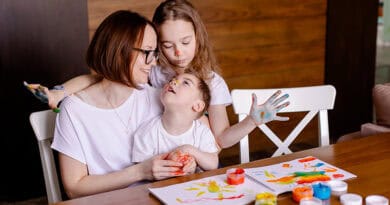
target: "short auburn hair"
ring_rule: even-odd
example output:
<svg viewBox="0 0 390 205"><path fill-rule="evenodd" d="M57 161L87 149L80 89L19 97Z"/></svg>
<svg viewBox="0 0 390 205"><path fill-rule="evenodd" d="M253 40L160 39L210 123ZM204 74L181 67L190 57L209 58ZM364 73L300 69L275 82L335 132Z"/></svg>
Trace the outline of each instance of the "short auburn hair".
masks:
<svg viewBox="0 0 390 205"><path fill-rule="evenodd" d="M132 53L132 48L141 46L143 39L145 28L148 25L152 26L157 36L156 29L151 21L138 13L127 10L120 10L111 14L103 20L103 21L99 26L94 34L87 51L86 58L87 65L99 75L106 79L124 84L128 86L138 88L132 75L134 62L137 56Z"/></svg>

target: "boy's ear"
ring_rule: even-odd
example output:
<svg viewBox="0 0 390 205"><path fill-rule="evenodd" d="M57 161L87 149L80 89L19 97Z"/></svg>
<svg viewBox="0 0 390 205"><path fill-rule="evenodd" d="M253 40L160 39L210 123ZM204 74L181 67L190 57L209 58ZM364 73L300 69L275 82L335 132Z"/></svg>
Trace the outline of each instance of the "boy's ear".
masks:
<svg viewBox="0 0 390 205"><path fill-rule="evenodd" d="M196 100L193 104L192 109L194 110L192 111L198 112L202 112L205 106L205 105L204 101L200 100Z"/></svg>

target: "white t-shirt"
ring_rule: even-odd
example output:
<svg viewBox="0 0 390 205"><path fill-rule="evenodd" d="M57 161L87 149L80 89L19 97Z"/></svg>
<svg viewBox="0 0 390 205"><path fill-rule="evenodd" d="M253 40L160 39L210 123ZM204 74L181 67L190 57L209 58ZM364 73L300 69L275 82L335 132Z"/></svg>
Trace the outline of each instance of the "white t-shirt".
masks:
<svg viewBox="0 0 390 205"><path fill-rule="evenodd" d="M227 106L231 104L232 103L232 99L227 85L223 78L221 76L214 72L212 72L213 76L210 84L211 100L210 105L220 105L222 104ZM164 68L164 69L160 66L153 66L149 75L149 80L153 87L160 88L161 88L176 75L175 71L173 69L169 68Z"/></svg>
<svg viewBox="0 0 390 205"><path fill-rule="evenodd" d="M180 135L175 136L168 133L164 128L161 120L161 116L158 116L151 120L151 121L141 125L134 135L133 155L133 162L141 162L149 158L158 154L167 153L174 150L179 146L187 144L191 145L197 148L201 151L205 152L214 153L218 151L215 139L210 129L199 121L197 120L194 121L192 127L184 133Z"/></svg>
<svg viewBox="0 0 390 205"><path fill-rule="evenodd" d="M98 108L86 103L76 96L68 96L61 104L61 111L57 117L54 137L52 148L82 163L87 165L89 175L98 175L120 170L131 165L132 147L133 138L135 130L143 123L158 115L161 115L162 110L162 106L160 102L160 90L148 86L141 90L134 90L128 99L116 109L104 109Z"/></svg>

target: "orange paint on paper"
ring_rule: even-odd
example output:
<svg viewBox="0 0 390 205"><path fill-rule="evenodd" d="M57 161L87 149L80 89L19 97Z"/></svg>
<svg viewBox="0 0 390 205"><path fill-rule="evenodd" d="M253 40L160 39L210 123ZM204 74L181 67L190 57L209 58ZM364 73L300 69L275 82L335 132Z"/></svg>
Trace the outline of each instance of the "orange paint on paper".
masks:
<svg viewBox="0 0 390 205"><path fill-rule="evenodd" d="M298 161L302 163L312 161L317 159L314 157L305 157L307 158L303 158L299 160Z"/></svg>
<svg viewBox="0 0 390 205"><path fill-rule="evenodd" d="M290 168L292 166L290 164L286 163L281 166L284 168Z"/></svg>
<svg viewBox="0 0 390 205"><path fill-rule="evenodd" d="M188 188L183 189L189 191L196 191L196 195L194 195L198 198L188 199L176 198L176 201L180 203L192 203L200 201L221 200L231 200L240 198L244 197L244 194L236 195L237 196L224 197L223 193L226 192L236 192L235 187L237 186L230 185L226 185L224 182L222 185L217 183L218 182L214 180L210 180L207 182L198 182L193 184L196 185ZM205 197L205 193L207 196L207 193L211 193L213 197ZM239 168L238 168L237 172L239 173L244 171L243 169Z"/></svg>
<svg viewBox="0 0 390 205"><path fill-rule="evenodd" d="M333 176L332 174L333 178L341 178L345 176L342 174L333 174Z"/></svg>
<svg viewBox="0 0 390 205"><path fill-rule="evenodd" d="M294 183L294 178L296 177L292 176L284 176L286 177L282 177L277 179L269 180L266 181L268 182L274 182L282 184L289 184Z"/></svg>
<svg viewBox="0 0 390 205"><path fill-rule="evenodd" d="M328 181L332 179L329 176L325 175L320 175L318 176L308 176L299 178L296 182L299 184L310 183L318 181Z"/></svg>
<svg viewBox="0 0 390 205"><path fill-rule="evenodd" d="M338 170L335 168L324 168L323 170L326 172L335 172Z"/></svg>

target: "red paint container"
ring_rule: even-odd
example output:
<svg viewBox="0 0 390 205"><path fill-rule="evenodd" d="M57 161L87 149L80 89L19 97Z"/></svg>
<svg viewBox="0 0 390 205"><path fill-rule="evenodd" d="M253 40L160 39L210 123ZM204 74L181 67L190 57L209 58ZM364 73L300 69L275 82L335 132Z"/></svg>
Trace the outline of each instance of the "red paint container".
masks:
<svg viewBox="0 0 390 205"><path fill-rule="evenodd" d="M227 179L227 183L230 185L238 185L244 183L245 177L245 173L244 169L240 168L231 168L233 169L228 169L226 173Z"/></svg>

